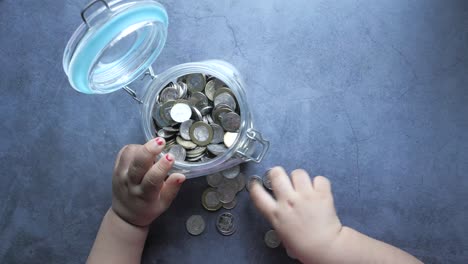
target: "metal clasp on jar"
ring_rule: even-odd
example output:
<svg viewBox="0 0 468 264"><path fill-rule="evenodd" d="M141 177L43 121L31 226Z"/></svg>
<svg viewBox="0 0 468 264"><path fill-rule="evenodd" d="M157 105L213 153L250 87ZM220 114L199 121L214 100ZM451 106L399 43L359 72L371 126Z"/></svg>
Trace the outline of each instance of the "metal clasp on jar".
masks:
<svg viewBox="0 0 468 264"><path fill-rule="evenodd" d="M260 132L252 128L251 128L246 131L247 137L246 143L237 151L241 156L245 158L245 161L253 161L256 163L260 163L266 154L269 148L270 143L262 137ZM256 151L259 144L263 148L259 151Z"/></svg>

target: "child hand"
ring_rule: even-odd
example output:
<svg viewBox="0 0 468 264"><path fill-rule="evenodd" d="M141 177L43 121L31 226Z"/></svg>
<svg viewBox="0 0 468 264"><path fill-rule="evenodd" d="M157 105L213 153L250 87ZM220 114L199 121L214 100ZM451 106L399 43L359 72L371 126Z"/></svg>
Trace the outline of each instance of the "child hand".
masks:
<svg viewBox="0 0 468 264"><path fill-rule="evenodd" d="M332 254L331 250L333 242L337 239L341 231L342 225L336 214L329 180L324 177L320 176L315 177L312 183L306 171L302 170L296 170L291 173L291 181L282 167L275 167L268 173L272 184L275 200L260 184L255 181L251 188L251 196L256 206L272 225L281 239L285 248L303 262L319 261L328 254Z"/></svg>
<svg viewBox="0 0 468 264"><path fill-rule="evenodd" d="M112 184L113 195L112 202L112 209L120 218L129 223L138 226L147 226L167 209L177 194L186 177L182 174L176 173L171 174L165 181L165 179L174 162L174 158L171 154L167 154L155 163L156 157L165 148L165 140L161 138L156 138L148 142L144 145L128 145L121 149L117 157L113 175Z"/></svg>

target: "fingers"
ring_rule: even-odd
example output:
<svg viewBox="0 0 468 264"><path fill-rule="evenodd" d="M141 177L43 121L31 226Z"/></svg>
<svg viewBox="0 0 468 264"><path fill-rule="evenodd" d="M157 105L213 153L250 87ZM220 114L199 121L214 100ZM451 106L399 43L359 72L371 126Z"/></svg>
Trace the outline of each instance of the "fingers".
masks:
<svg viewBox="0 0 468 264"><path fill-rule="evenodd" d="M281 167L274 167L269 173L269 177L271 181L274 194L278 200L285 199L291 194L295 191L294 190L287 174L283 168Z"/></svg>
<svg viewBox="0 0 468 264"><path fill-rule="evenodd" d="M173 173L166 179L160 192L160 201L163 208L166 209L170 206L172 202L177 195L180 189L182 184L185 180L186 179L184 175L179 173Z"/></svg>
<svg viewBox="0 0 468 264"><path fill-rule="evenodd" d="M297 192L307 192L312 190L312 183L308 174L305 170L301 169L296 169L298 170L294 170L291 174L291 180L293 184L294 188Z"/></svg>
<svg viewBox="0 0 468 264"><path fill-rule="evenodd" d="M259 182L255 181L253 181L250 190L250 196L258 210L262 213L265 218L271 222L272 221L273 213L276 207L276 202L270 194L261 186Z"/></svg>
<svg viewBox="0 0 468 264"><path fill-rule="evenodd" d="M143 192L143 196L150 199L157 196L159 193L166 177L168 173L172 167L174 162L174 157L170 154L166 154L164 157L159 159L144 176L141 182L141 187Z"/></svg>
<svg viewBox="0 0 468 264"><path fill-rule="evenodd" d="M153 165L155 158L163 149L165 145L164 139L158 137L149 141L143 146L139 145L132 145L131 152L126 155L131 160L128 166L128 176L131 182L135 184L139 184L145 174Z"/></svg>
<svg viewBox="0 0 468 264"><path fill-rule="evenodd" d="M313 181L313 189L319 192L331 192L331 184L329 180L325 177L321 176L316 176Z"/></svg>

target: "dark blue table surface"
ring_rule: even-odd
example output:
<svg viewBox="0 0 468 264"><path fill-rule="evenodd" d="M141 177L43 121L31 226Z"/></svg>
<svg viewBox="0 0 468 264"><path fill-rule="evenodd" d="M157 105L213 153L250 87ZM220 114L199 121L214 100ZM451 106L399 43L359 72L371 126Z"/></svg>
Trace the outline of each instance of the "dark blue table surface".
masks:
<svg viewBox="0 0 468 264"><path fill-rule="evenodd" d="M313 175L325 175L331 179L338 213L344 224L404 249L428 263L468 263L468 1L395 0L379 1L214 1L162 1L171 17L167 44L155 65L157 73L181 63L211 59L223 59L235 65L244 77L256 127L271 141L271 150L261 165L247 164L242 168L246 174L261 174L272 165L283 165L286 169L305 168ZM0 115L1 119L0 140L0 263L83 263L91 247L101 219L111 202L111 176L114 160L119 149L127 143L144 143L138 105L122 91L106 95L86 95L75 92L70 86L62 68L62 53L67 41L80 22L79 12L87 1L32 1L0 0ZM240 194L239 204L233 211L239 221L238 231L228 238L217 233L214 224L217 213L204 212L199 201L206 184L203 178L187 181L170 210L154 222L144 252L143 263L286 263L290 261L283 249L267 249L262 236L270 227L254 208L246 192ZM202 214L207 222L207 231L199 237L191 237L185 230L185 221L191 214Z"/></svg>

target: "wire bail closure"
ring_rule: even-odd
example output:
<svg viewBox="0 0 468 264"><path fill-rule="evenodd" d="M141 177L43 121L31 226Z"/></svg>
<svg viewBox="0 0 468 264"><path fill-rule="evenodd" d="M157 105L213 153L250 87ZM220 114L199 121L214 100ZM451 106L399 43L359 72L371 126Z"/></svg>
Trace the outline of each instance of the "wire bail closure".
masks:
<svg viewBox="0 0 468 264"><path fill-rule="evenodd" d="M106 8L110 11L112 11L108 3L104 0L95 0L91 2L86 6L84 7L80 14L83 21L89 29L89 26L88 21L87 21L85 16L85 12L95 4L98 2L99 2L103 3Z"/></svg>

